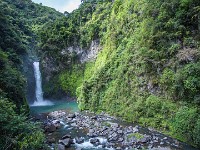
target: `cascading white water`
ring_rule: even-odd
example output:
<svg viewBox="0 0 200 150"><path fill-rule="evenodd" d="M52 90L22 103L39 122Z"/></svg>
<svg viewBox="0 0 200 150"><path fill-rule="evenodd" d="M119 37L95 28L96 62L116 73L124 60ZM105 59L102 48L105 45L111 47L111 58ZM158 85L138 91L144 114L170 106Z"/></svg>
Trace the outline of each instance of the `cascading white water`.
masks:
<svg viewBox="0 0 200 150"><path fill-rule="evenodd" d="M43 98L42 84L42 80L39 66L39 62L34 62L33 64L34 68L34 72L35 78L36 86L35 90L36 98L32 106L42 106L49 105L53 105L53 103L49 101L45 101Z"/></svg>
<svg viewBox="0 0 200 150"><path fill-rule="evenodd" d="M34 68L34 72L36 83L36 88L35 92L36 96L36 100L39 104L40 103L44 101L43 98L43 93L41 83L41 75L39 66L39 62L34 62L33 64Z"/></svg>

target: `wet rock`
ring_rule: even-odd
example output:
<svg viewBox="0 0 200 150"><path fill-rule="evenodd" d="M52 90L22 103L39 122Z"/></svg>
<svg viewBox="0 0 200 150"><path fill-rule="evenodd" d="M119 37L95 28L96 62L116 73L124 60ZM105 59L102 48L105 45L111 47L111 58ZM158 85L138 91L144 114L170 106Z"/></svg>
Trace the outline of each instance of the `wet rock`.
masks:
<svg viewBox="0 0 200 150"><path fill-rule="evenodd" d="M153 145L149 145L148 148L148 149L152 149L153 147Z"/></svg>
<svg viewBox="0 0 200 150"><path fill-rule="evenodd" d="M49 133L56 131L56 126L53 124L49 124L51 125L47 125L45 128L46 133L47 132L51 132Z"/></svg>
<svg viewBox="0 0 200 150"><path fill-rule="evenodd" d="M61 144L58 144L58 150L65 150L65 146Z"/></svg>
<svg viewBox="0 0 200 150"><path fill-rule="evenodd" d="M120 125L116 123L112 123L111 126L113 128L118 128L119 126Z"/></svg>
<svg viewBox="0 0 200 150"><path fill-rule="evenodd" d="M155 136L153 136L153 142L156 143L159 141L159 138Z"/></svg>
<svg viewBox="0 0 200 150"><path fill-rule="evenodd" d="M57 129L61 127L61 124L59 120L53 120L52 123L56 128Z"/></svg>
<svg viewBox="0 0 200 150"><path fill-rule="evenodd" d="M95 144L99 144L100 143L99 139L93 138L91 140L90 138L90 143Z"/></svg>
<svg viewBox="0 0 200 150"><path fill-rule="evenodd" d="M123 134L123 131L121 130L117 130L118 135L119 134Z"/></svg>
<svg viewBox="0 0 200 150"><path fill-rule="evenodd" d="M92 116L91 119L96 120L97 120L98 116Z"/></svg>
<svg viewBox="0 0 200 150"><path fill-rule="evenodd" d="M136 147L137 149L141 149L143 147L141 145L137 145Z"/></svg>
<svg viewBox="0 0 200 150"><path fill-rule="evenodd" d="M76 123L72 123L71 125L72 127L76 127L78 125Z"/></svg>
<svg viewBox="0 0 200 150"><path fill-rule="evenodd" d="M95 122L94 125L94 126L99 127L100 127L101 124L99 122Z"/></svg>
<svg viewBox="0 0 200 150"><path fill-rule="evenodd" d="M96 137L97 136L94 129L89 129L89 133L87 135L90 137Z"/></svg>
<svg viewBox="0 0 200 150"><path fill-rule="evenodd" d="M163 145L164 143L165 142L160 142L160 145Z"/></svg>
<svg viewBox="0 0 200 150"><path fill-rule="evenodd" d="M144 136L143 138L138 140L139 143L146 143L150 141L150 136Z"/></svg>
<svg viewBox="0 0 200 150"><path fill-rule="evenodd" d="M169 138L165 137L164 136L163 140L167 140Z"/></svg>
<svg viewBox="0 0 200 150"><path fill-rule="evenodd" d="M56 142L55 138L48 138L47 141L49 143L55 143Z"/></svg>
<svg viewBox="0 0 200 150"><path fill-rule="evenodd" d="M78 116L81 115L77 112L73 113L76 115L74 116Z"/></svg>
<svg viewBox="0 0 200 150"><path fill-rule="evenodd" d="M72 145L72 140L69 138L65 138L67 139L59 140L59 143L65 146L66 147L70 147L71 143Z"/></svg>
<svg viewBox="0 0 200 150"><path fill-rule="evenodd" d="M74 114L70 114L69 113L68 118L75 118L77 116Z"/></svg>
<svg viewBox="0 0 200 150"><path fill-rule="evenodd" d="M138 126L136 126L132 129L133 131L131 132L135 133L139 131Z"/></svg>
<svg viewBox="0 0 200 150"><path fill-rule="evenodd" d="M131 126L130 125L127 129L126 127L126 133L129 133L127 134L132 133L133 133L133 130Z"/></svg>
<svg viewBox="0 0 200 150"><path fill-rule="evenodd" d="M67 118L69 117L65 118L69 121L67 122L70 122L74 119L72 118Z"/></svg>
<svg viewBox="0 0 200 150"><path fill-rule="evenodd" d="M108 138L109 141L117 141L118 137L117 132L116 134L115 132L111 134Z"/></svg>
<svg viewBox="0 0 200 150"><path fill-rule="evenodd" d="M52 123L55 124L60 123L60 121L58 120L53 120Z"/></svg>
<svg viewBox="0 0 200 150"><path fill-rule="evenodd" d="M123 138L119 138L118 141L119 142L123 142L125 140Z"/></svg>
<svg viewBox="0 0 200 150"><path fill-rule="evenodd" d="M71 138L71 135L67 134L63 136L62 139Z"/></svg>
<svg viewBox="0 0 200 150"><path fill-rule="evenodd" d="M103 126L103 129L102 127L101 132L103 132L109 128L105 126Z"/></svg>
<svg viewBox="0 0 200 150"><path fill-rule="evenodd" d="M133 137L128 138L128 141L132 143L136 143L137 141L136 137L132 136Z"/></svg>
<svg viewBox="0 0 200 150"><path fill-rule="evenodd" d="M81 138L77 137L75 139L76 143L80 144L84 142L84 138L82 136Z"/></svg>

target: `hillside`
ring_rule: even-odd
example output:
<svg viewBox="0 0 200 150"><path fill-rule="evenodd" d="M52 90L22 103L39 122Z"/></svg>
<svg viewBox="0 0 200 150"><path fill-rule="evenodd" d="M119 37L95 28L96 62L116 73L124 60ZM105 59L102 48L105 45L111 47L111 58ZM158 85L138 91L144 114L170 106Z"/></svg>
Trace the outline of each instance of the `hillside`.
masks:
<svg viewBox="0 0 200 150"><path fill-rule="evenodd" d="M0 149L13 149L28 150L45 149L45 136L37 123L33 123L29 118L29 109L27 101L34 97L35 84L33 78L33 71L32 62L40 60L42 69L44 97L59 99L66 96L76 97L80 110L88 110L97 113L105 112L129 122L133 122L143 126L153 128L196 147L200 147L200 58L200 35L200 0L194 0L114 0L83 0L79 8L70 13L61 14L54 9L34 3L30 0L0 0L0 124Z"/></svg>
<svg viewBox="0 0 200 150"><path fill-rule="evenodd" d="M29 109L26 96L27 79L24 75L24 60L28 58L30 53L32 49L36 50L36 48L32 48L33 43L37 44L37 37L36 33L39 28L45 25L45 23L53 21L60 17L63 17L63 15L51 8L45 7L35 4L30 0L14 0L0 0L0 121L1 125L0 130L1 133L0 138L0 149L17 149L21 150L30 149L38 149L43 146L44 140L44 135L39 126L32 122L28 119Z"/></svg>
<svg viewBox="0 0 200 150"><path fill-rule="evenodd" d="M114 0L101 1L83 2L79 8L64 18L53 23L47 24L40 32L41 43L40 43L44 77L46 77L44 83L46 97L56 95L56 92L64 91L78 97L79 107L82 110L90 110L96 112L104 111L129 121L156 128L181 140L192 144L196 146L200 146L200 131L199 100L200 83L199 37L200 25L199 21L200 3L198 0L169 0L165 1L155 0L150 1L144 0ZM89 54L93 54L91 58Z"/></svg>

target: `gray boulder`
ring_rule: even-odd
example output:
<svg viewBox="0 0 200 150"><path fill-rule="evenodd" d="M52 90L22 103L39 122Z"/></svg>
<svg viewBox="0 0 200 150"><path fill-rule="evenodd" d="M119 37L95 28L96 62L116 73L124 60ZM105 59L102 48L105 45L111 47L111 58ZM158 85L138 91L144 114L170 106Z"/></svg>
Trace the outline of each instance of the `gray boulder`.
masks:
<svg viewBox="0 0 200 150"><path fill-rule="evenodd" d="M45 128L45 131L48 132L52 132L56 131L56 126L53 124L49 124L51 125L47 125Z"/></svg>
<svg viewBox="0 0 200 150"><path fill-rule="evenodd" d="M75 118L77 116L74 114L70 114L69 113L68 118Z"/></svg>
<svg viewBox="0 0 200 150"><path fill-rule="evenodd" d="M69 148L72 143L72 140L69 138L65 138L67 139L59 140L59 143L63 145L68 148L68 146Z"/></svg>
<svg viewBox="0 0 200 150"><path fill-rule="evenodd" d="M76 143L80 144L84 142L84 138L82 136L81 138L77 137L75 139Z"/></svg>
<svg viewBox="0 0 200 150"><path fill-rule="evenodd" d="M58 144L58 150L65 150L65 146L61 144Z"/></svg>
<svg viewBox="0 0 200 150"><path fill-rule="evenodd" d="M67 134L63 136L62 139L71 138L71 135Z"/></svg>

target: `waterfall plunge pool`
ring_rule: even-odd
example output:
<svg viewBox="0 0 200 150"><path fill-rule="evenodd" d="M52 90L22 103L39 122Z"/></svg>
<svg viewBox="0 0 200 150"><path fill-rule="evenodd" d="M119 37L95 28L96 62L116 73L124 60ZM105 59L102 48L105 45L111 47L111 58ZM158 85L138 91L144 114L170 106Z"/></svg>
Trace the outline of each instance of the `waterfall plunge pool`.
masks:
<svg viewBox="0 0 200 150"><path fill-rule="evenodd" d="M35 114L33 115L44 113L53 112L51 111L61 110L63 109L68 110L72 112L78 111L77 103L74 101L67 100L67 97L66 100L44 100L43 97L42 83L42 79L40 69L40 63L36 61L37 62L33 62L34 73L36 86L35 89L35 96L36 94L35 100L33 104L30 104L30 110L32 115Z"/></svg>
<svg viewBox="0 0 200 150"><path fill-rule="evenodd" d="M32 115L34 115L42 113L47 113L59 110L68 110L70 112L75 112L79 111L78 109L78 105L76 101L60 100L53 100L49 101L46 102L49 102L54 105L30 105L30 111Z"/></svg>

